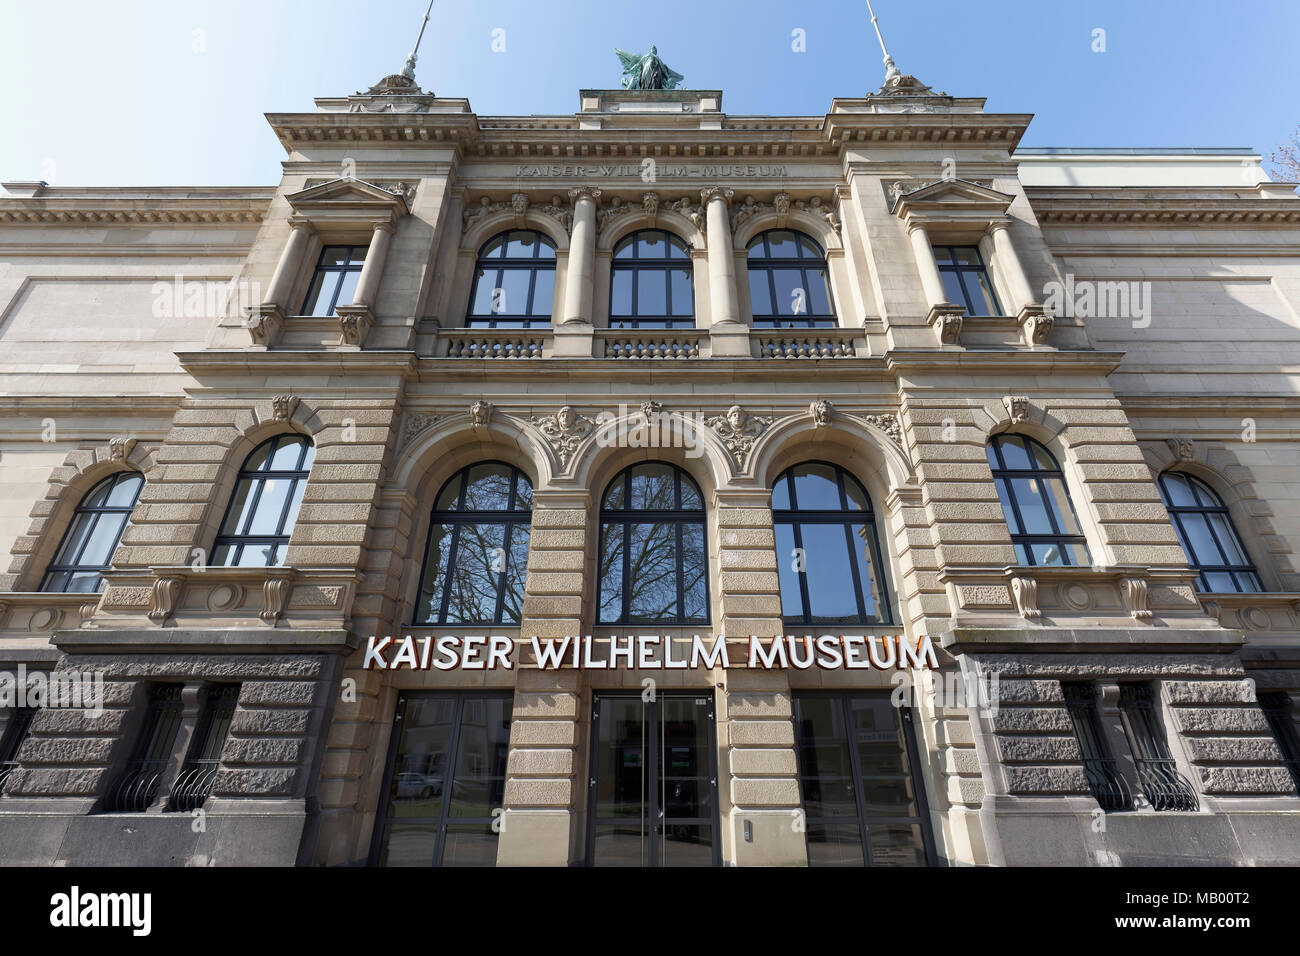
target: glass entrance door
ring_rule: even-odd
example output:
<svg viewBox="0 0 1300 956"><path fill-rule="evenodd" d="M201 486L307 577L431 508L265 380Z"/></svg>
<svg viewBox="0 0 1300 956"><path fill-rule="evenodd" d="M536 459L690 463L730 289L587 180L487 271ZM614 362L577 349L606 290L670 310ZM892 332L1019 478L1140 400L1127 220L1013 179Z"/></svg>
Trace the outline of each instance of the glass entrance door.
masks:
<svg viewBox="0 0 1300 956"><path fill-rule="evenodd" d="M796 743L804 808L809 866L922 866L934 864L936 856L928 820L923 786L916 772L918 762L910 709L893 707L889 693L836 694L810 693L794 695Z"/></svg>
<svg viewBox="0 0 1300 956"><path fill-rule="evenodd" d="M588 862L597 866L720 866L713 696L659 695L651 702L637 696L597 694L593 704L592 742L589 808Z"/></svg>
<svg viewBox="0 0 1300 956"><path fill-rule="evenodd" d="M508 694L404 693L399 696L387 771L388 789L380 811L372 863L389 866L495 866L498 838L494 811L502 807L513 698Z"/></svg>

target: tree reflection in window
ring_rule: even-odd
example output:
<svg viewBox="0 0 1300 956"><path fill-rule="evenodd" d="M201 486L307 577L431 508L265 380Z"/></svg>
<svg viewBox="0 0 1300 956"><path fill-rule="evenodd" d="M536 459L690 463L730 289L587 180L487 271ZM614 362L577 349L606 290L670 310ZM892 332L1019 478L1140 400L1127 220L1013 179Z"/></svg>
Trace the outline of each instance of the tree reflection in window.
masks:
<svg viewBox="0 0 1300 956"><path fill-rule="evenodd" d="M533 485L518 469L500 462L487 462L464 469L446 483L437 497L432 517L421 588L414 621L418 624L452 625L517 624L521 617L530 530Z"/></svg>
<svg viewBox="0 0 1300 956"><path fill-rule="evenodd" d="M1045 447L1027 436L1005 434L992 437L987 446L987 456L1019 565L1090 566L1091 560L1087 544L1069 495L1060 466Z"/></svg>
<svg viewBox="0 0 1300 956"><path fill-rule="evenodd" d="M601 505L599 624L695 624L708 622L707 554L703 500L697 484L679 468L670 464L653 462L634 466L620 473L608 486Z"/></svg>

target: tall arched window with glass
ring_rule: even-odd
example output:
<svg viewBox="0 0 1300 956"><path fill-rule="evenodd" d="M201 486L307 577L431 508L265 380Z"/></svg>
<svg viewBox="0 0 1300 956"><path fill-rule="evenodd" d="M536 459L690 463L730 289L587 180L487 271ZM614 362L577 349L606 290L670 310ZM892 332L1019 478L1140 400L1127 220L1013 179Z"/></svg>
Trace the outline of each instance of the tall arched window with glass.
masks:
<svg viewBox="0 0 1300 956"><path fill-rule="evenodd" d="M79 503L52 562L48 566L39 590L44 592L95 593L103 589L102 572L110 566L111 558L121 539L144 483L143 477L135 472L120 472L99 482Z"/></svg>
<svg viewBox="0 0 1300 956"><path fill-rule="evenodd" d="M1027 436L1004 434L990 439L987 448L987 456L1019 564L1042 566L1089 566L1092 558L1067 489L1061 468L1046 448Z"/></svg>
<svg viewBox="0 0 1300 956"><path fill-rule="evenodd" d="M556 252L553 242L541 233L525 230L512 230L493 237L479 251L466 325L478 327L513 328L544 327L550 326L555 287Z"/></svg>
<svg viewBox="0 0 1300 956"><path fill-rule="evenodd" d="M617 475L604 492L600 513L600 584L598 618L600 624L701 624L709 622L707 575L708 567L703 499L697 485L683 470L671 464L652 462L634 466Z"/></svg>
<svg viewBox="0 0 1300 956"><path fill-rule="evenodd" d="M768 230L749 242L747 266L754 327L834 327L837 323L834 310L825 253L813 239L801 233L789 230Z"/></svg>
<svg viewBox="0 0 1300 956"><path fill-rule="evenodd" d="M664 230L639 230L619 241L614 250L611 268L610 328L640 327L647 328L694 327L694 297L689 247L682 239Z"/></svg>
<svg viewBox="0 0 1300 956"><path fill-rule="evenodd" d="M520 623L529 543L533 488L529 479L518 469L500 462L486 462L463 469L445 484L436 499L432 517L415 623L430 625L510 625Z"/></svg>
<svg viewBox="0 0 1300 956"><path fill-rule="evenodd" d="M871 501L859 481L837 465L811 461L786 470L774 483L771 502L778 560L783 616L785 622L812 625L863 625L891 623L891 611Z"/></svg>
<svg viewBox="0 0 1300 956"><path fill-rule="evenodd" d="M260 444L246 460L239 474L236 487L214 545L211 566L272 567L282 565L306 486L315 451L311 441L300 435L281 435Z"/></svg>
<svg viewBox="0 0 1300 956"><path fill-rule="evenodd" d="M1158 482L1162 497L1191 566L1198 571L1198 589L1209 593L1260 592L1264 590L1255 566L1249 558L1223 501L1206 483L1189 474L1166 471L1159 476Z"/></svg>

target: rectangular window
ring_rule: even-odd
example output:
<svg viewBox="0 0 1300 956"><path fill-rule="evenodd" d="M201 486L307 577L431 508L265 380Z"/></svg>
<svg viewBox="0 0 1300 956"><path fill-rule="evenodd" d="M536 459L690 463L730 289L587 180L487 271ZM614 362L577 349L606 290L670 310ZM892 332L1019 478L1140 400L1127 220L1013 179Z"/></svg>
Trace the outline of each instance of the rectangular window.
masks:
<svg viewBox="0 0 1300 956"><path fill-rule="evenodd" d="M234 715L241 685L213 685L206 689L197 727L184 765L172 789L170 810L189 812L201 807L210 794L219 765L220 758Z"/></svg>
<svg viewBox="0 0 1300 956"><path fill-rule="evenodd" d="M1062 690L1082 757L1083 766L1089 788L1102 810L1109 812L1133 809L1133 800L1131 790L1110 754L1105 742L1096 705L1097 687L1089 683L1062 682Z"/></svg>
<svg viewBox="0 0 1300 956"><path fill-rule="evenodd" d="M182 718L183 706L181 695L182 684L159 684L152 688L144 721L138 739L135 753L125 772L109 789L104 799L103 808L105 812L145 812L156 799L167 763L171 756Z"/></svg>
<svg viewBox="0 0 1300 956"><path fill-rule="evenodd" d="M311 316L333 316L337 306L352 304L368 247L364 245L354 246L326 246L322 251L301 314Z"/></svg>
<svg viewBox="0 0 1300 956"><path fill-rule="evenodd" d="M952 303L965 306L968 316L992 316L1002 314L988 271L976 246L943 246L937 245L933 247L936 261L947 297Z"/></svg>
<svg viewBox="0 0 1300 956"><path fill-rule="evenodd" d="M27 735L38 708L23 707L15 710L9 720L2 738L0 738L0 793L3 792L7 779L17 767L17 755Z"/></svg>
<svg viewBox="0 0 1300 956"><path fill-rule="evenodd" d="M1154 688L1148 684L1123 684L1120 689L1120 710L1125 733L1137 770L1139 784L1143 794L1155 810L1173 810L1194 811L1200 808L1194 788L1178 770L1168 747L1164 731L1156 712Z"/></svg>
<svg viewBox="0 0 1300 956"><path fill-rule="evenodd" d="M1292 704L1288 694L1283 691L1259 693L1259 703L1267 719L1282 755L1283 762L1290 773L1295 787L1300 791L1300 736L1297 732Z"/></svg>

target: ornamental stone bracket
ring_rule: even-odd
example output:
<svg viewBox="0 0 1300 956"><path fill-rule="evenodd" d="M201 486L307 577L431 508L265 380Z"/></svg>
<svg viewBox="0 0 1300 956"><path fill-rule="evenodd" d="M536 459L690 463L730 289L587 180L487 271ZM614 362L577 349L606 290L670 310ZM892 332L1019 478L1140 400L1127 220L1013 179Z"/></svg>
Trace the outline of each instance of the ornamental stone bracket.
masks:
<svg viewBox="0 0 1300 956"><path fill-rule="evenodd" d="M1049 348L1049 340L1054 327L1054 316L1044 310L1042 306L1031 305L1023 308L1017 318L1017 322L1023 345L1027 348Z"/></svg>
<svg viewBox="0 0 1300 956"><path fill-rule="evenodd" d="M1087 628L1103 635L1140 626L1162 625L1170 633L1218 628L1218 623L1202 611L1194 585L1196 572L1186 569L1131 566L1105 567L1019 566L995 568L948 568L939 576L948 593L954 626L1002 628Z"/></svg>
<svg viewBox="0 0 1300 956"><path fill-rule="evenodd" d="M83 607L81 626L101 629L146 627L179 628L297 627L310 629L348 626L347 617L361 574L352 569L244 568L185 566L106 571L104 594L88 615ZM70 624L70 615L64 615L63 626Z"/></svg>
<svg viewBox="0 0 1300 956"><path fill-rule="evenodd" d="M730 455L736 470L742 470L756 441L768 428L772 423L772 418L753 415L738 405L732 405L724 415L707 418L706 423L718 436L721 442Z"/></svg>
<svg viewBox="0 0 1300 956"><path fill-rule="evenodd" d="M339 322L340 336L338 347L342 350L357 351L363 347L366 335L375 322L374 316L370 307L366 305L348 305L335 307Z"/></svg>
<svg viewBox="0 0 1300 956"><path fill-rule="evenodd" d="M1257 634L1266 637L1270 644L1276 644L1281 638L1288 643L1300 642L1300 592L1274 592L1252 593L1247 592L1201 595L1201 602L1207 614L1215 619L1225 628L1238 629L1250 635Z"/></svg>
<svg viewBox="0 0 1300 956"><path fill-rule="evenodd" d="M964 321L965 311L964 307L946 303L932 306L927 318L928 323L934 331L939 345L944 346L960 347L960 338Z"/></svg>
<svg viewBox="0 0 1300 956"><path fill-rule="evenodd" d="M279 305L267 304L265 305L247 307L244 325L249 332L253 349L260 351L267 350L278 342L285 321Z"/></svg>
<svg viewBox="0 0 1300 956"><path fill-rule="evenodd" d="M531 422L541 433L558 460L562 471L567 471L579 446L595 430L595 421L579 413L571 406L565 405L554 414L543 418L532 417Z"/></svg>

